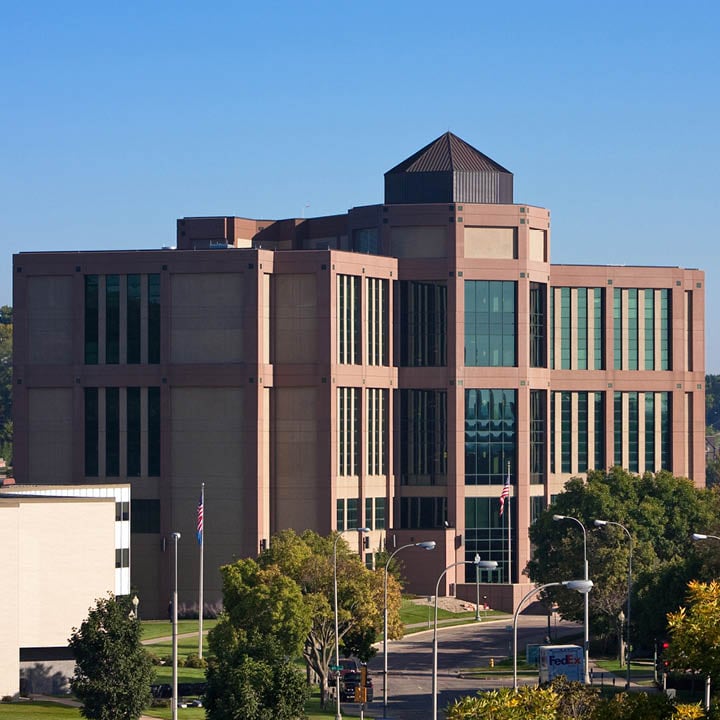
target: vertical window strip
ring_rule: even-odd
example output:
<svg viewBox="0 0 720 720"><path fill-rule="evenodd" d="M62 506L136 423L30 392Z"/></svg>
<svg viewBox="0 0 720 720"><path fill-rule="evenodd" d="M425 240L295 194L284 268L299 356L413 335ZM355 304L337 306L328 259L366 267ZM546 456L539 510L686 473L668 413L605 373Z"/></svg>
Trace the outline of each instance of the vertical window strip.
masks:
<svg viewBox="0 0 720 720"><path fill-rule="evenodd" d="M428 485L445 484L447 472L447 394L444 390L400 390L400 472L402 484Z"/></svg>
<svg viewBox="0 0 720 720"><path fill-rule="evenodd" d="M593 288L592 293L594 318L594 334L593 338L594 346L594 369L604 369L604 351L605 347L604 340L604 333L605 329L604 324L603 299L603 290L599 288Z"/></svg>
<svg viewBox="0 0 720 720"><path fill-rule="evenodd" d="M140 387L129 387L126 389L127 405L126 429L127 445L126 451L127 465L127 473L128 477L139 477L141 473L141 408Z"/></svg>
<svg viewBox="0 0 720 720"><path fill-rule="evenodd" d="M672 369L671 356L671 305L670 307L671 292L668 288L660 291L660 310L661 314L660 323L660 345L661 351L660 370L668 370Z"/></svg>
<svg viewBox="0 0 720 720"><path fill-rule="evenodd" d="M517 328L516 309L517 282L512 281L491 281L471 280L465 282L465 346L464 350L466 366L495 367L499 366L512 367L516 365Z"/></svg>
<svg viewBox="0 0 720 720"><path fill-rule="evenodd" d="M480 581L491 583L503 583L508 581L507 532L504 517L498 514L497 497L474 497L465 499L465 558L471 562L477 553L485 560L494 560L498 562L498 570L484 574ZM517 527L516 502L510 503L511 523L512 528ZM475 582L475 569L468 564L465 576L465 582ZM515 559L517 543L512 541L513 563Z"/></svg>
<svg viewBox="0 0 720 720"><path fill-rule="evenodd" d="M346 501L346 530L358 529L358 498L348 498Z"/></svg>
<svg viewBox="0 0 720 720"><path fill-rule="evenodd" d="M531 367L546 367L546 321L547 285L540 283L530 283L530 351L531 355L530 360Z"/></svg>
<svg viewBox="0 0 720 720"><path fill-rule="evenodd" d="M588 468L588 437L589 433L588 420L588 392L577 392L577 399L578 412L577 425L577 452L578 472L587 472Z"/></svg>
<svg viewBox="0 0 720 720"><path fill-rule="evenodd" d="M550 365L551 369L555 369L555 299L556 289L551 287L550 294Z"/></svg>
<svg viewBox="0 0 720 720"><path fill-rule="evenodd" d="M104 392L105 396L105 471L104 475L107 477L118 477L120 472L120 415L119 388L115 387L107 387Z"/></svg>
<svg viewBox="0 0 720 720"><path fill-rule="evenodd" d="M638 325L639 321L638 312L638 289L629 289L627 292L627 319L628 363L627 370L638 370Z"/></svg>
<svg viewBox="0 0 720 720"><path fill-rule="evenodd" d="M660 414L661 431L660 429L661 441L661 469L672 471L672 466L671 421L672 407L671 396L669 392L659 392L661 409Z"/></svg>
<svg viewBox="0 0 720 720"><path fill-rule="evenodd" d="M644 370L655 370L655 291L647 288L644 292L644 328L645 332L644 343Z"/></svg>
<svg viewBox="0 0 720 720"><path fill-rule="evenodd" d="M614 288L613 295L613 343L614 369L619 370L623 369L622 364L622 290L619 288Z"/></svg>
<svg viewBox="0 0 720 720"><path fill-rule="evenodd" d="M576 327L577 369L588 370L588 309L587 298L588 292L587 288L578 288L577 293L577 320Z"/></svg>
<svg viewBox="0 0 720 720"><path fill-rule="evenodd" d="M383 530L386 528L385 511L385 497L377 497L375 500L375 506L374 525L376 530Z"/></svg>
<svg viewBox="0 0 720 720"><path fill-rule="evenodd" d="M601 392L593 393L594 409L594 445L595 449L594 464L594 469L603 469L606 467L605 458L605 394Z"/></svg>
<svg viewBox="0 0 720 720"><path fill-rule="evenodd" d="M365 517L363 526L371 530L375 530L374 523L373 502L373 498L365 498Z"/></svg>
<svg viewBox="0 0 720 720"><path fill-rule="evenodd" d="M685 330L686 346L685 355L685 367L686 371L692 371L694 368L693 341L693 291L685 291Z"/></svg>
<svg viewBox="0 0 720 720"><path fill-rule="evenodd" d="M351 327L352 337L352 364L361 364L362 360L361 341L361 303L360 278L356 276L351 276L352 298L352 323Z"/></svg>
<svg viewBox="0 0 720 720"><path fill-rule="evenodd" d="M141 288L140 275L135 274L131 274L126 276L127 288L126 311L127 337L127 356L126 360L127 364L139 364L141 361Z"/></svg>
<svg viewBox="0 0 720 720"><path fill-rule="evenodd" d="M345 529L345 499L337 499L336 504L336 521L337 531L342 533Z"/></svg>
<svg viewBox="0 0 720 720"><path fill-rule="evenodd" d="M161 435L160 387L149 387L147 391L148 393L148 440L147 444L148 464L148 475L151 477L159 477L161 473L161 449L160 445Z"/></svg>
<svg viewBox="0 0 720 720"><path fill-rule="evenodd" d="M623 434L622 392L614 392L614 459L613 464L622 467L623 463L622 458Z"/></svg>
<svg viewBox="0 0 720 720"><path fill-rule="evenodd" d="M551 391L550 396L550 401L551 405L550 410L550 471L553 475L556 471L556 464L555 439L556 441L555 425L556 399L557 393Z"/></svg>
<svg viewBox="0 0 720 720"><path fill-rule="evenodd" d="M465 484L472 485L504 484L509 462L512 471L515 467L517 446L516 390L508 389L470 389L465 391Z"/></svg>
<svg viewBox="0 0 720 720"><path fill-rule="evenodd" d="M656 472L656 454L655 431L655 393L647 392L645 395L645 471Z"/></svg>
<svg viewBox="0 0 720 720"><path fill-rule="evenodd" d="M86 275L84 279L85 283L84 296L85 296L84 319L85 328L84 329L84 360L85 364L98 364L99 360L99 350L98 346L99 338L99 280L97 275Z"/></svg>
<svg viewBox="0 0 720 720"><path fill-rule="evenodd" d="M107 275L105 278L105 363L110 364L119 364L119 359L120 307L120 280L119 275Z"/></svg>
<svg viewBox="0 0 720 720"><path fill-rule="evenodd" d="M629 454L628 469L632 472L639 472L639 415L638 392L627 392L628 400L628 419L627 423L628 431L628 448Z"/></svg>
<svg viewBox="0 0 720 720"><path fill-rule="evenodd" d="M98 387L86 387L84 390L84 432L85 454L85 466L84 471L86 477L98 477L99 471L99 440L98 436L99 428L99 410Z"/></svg>
<svg viewBox="0 0 720 720"><path fill-rule="evenodd" d="M571 292L569 287L560 288L560 301L561 323L560 327L561 335L561 342L560 347L561 351L560 366L561 369L570 369L571 365L571 345L572 341L571 322Z"/></svg>
<svg viewBox="0 0 720 720"><path fill-rule="evenodd" d="M148 325L147 332L148 358L147 360L149 364L160 364L161 326L160 299L160 275L156 273L147 274L147 305Z"/></svg>
<svg viewBox="0 0 720 720"><path fill-rule="evenodd" d="M561 442L562 446L561 455L561 472L566 473L572 472L572 440L573 430L572 407L572 400L570 392L561 392Z"/></svg>
<svg viewBox="0 0 720 720"><path fill-rule="evenodd" d="M530 408L531 412L530 423L530 482L534 484L542 484L545 480L545 469L547 448L546 443L546 399L547 395L546 391L536 390L530 390Z"/></svg>

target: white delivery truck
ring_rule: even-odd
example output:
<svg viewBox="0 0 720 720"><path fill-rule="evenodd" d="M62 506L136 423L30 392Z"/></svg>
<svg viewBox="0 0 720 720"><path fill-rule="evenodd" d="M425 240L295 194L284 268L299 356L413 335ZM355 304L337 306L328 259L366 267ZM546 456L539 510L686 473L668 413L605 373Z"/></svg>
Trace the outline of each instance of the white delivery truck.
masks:
<svg viewBox="0 0 720 720"><path fill-rule="evenodd" d="M543 645L538 648L539 678L540 683L550 682L559 675L565 675L568 680L582 682L584 675L584 662L583 649L576 645Z"/></svg>

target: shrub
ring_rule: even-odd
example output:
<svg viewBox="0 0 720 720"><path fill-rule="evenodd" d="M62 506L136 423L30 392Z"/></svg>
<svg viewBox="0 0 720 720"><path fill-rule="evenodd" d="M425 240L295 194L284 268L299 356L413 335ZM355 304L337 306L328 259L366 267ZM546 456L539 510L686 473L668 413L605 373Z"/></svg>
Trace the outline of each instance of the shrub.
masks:
<svg viewBox="0 0 720 720"><path fill-rule="evenodd" d="M207 668L207 662L205 658L200 658L197 653L190 653L185 659L184 666L188 668Z"/></svg>

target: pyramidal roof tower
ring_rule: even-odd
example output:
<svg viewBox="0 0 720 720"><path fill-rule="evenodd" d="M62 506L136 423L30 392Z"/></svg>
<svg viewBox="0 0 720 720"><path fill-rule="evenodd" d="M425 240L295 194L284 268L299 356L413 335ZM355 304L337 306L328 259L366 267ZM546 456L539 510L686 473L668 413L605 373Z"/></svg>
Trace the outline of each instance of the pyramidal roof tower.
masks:
<svg viewBox="0 0 720 720"><path fill-rule="evenodd" d="M452 133L447 132L390 170L385 173L385 204L465 203L496 204L513 204L513 174L503 167Z"/></svg>

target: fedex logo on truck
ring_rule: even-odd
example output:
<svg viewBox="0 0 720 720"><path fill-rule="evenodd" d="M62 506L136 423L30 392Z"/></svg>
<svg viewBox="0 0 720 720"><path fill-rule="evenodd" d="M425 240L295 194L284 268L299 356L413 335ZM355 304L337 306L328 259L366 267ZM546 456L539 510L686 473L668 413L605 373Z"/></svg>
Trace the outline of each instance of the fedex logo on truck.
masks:
<svg viewBox="0 0 720 720"><path fill-rule="evenodd" d="M551 655L547 657L549 665L559 666L562 665L578 665L582 663L582 658L576 655L568 653L567 655L561 656Z"/></svg>

